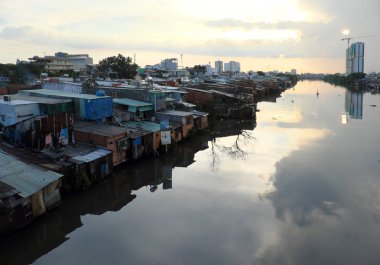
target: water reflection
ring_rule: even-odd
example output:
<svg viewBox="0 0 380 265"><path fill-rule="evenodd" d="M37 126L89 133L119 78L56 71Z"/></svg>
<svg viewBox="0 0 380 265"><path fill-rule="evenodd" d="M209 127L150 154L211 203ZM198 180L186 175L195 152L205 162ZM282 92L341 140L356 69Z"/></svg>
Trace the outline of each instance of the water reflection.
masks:
<svg viewBox="0 0 380 265"><path fill-rule="evenodd" d="M335 132L328 137L322 138L322 142L312 148L304 148L293 152L278 162L273 177L274 190L264 197L272 202L277 217L283 224L276 227L277 237L259 251L255 259L256 264L377 264L380 257L378 253L380 203L380 165L377 160L380 148L376 134L380 133L379 118L380 111L367 107L380 101L380 97L375 97L368 94L346 91L346 106L352 119L366 119L366 124L354 124L344 129L333 123L325 124ZM338 115L341 108L331 109L330 116ZM364 100L368 100L367 105L362 104ZM364 109L366 116L362 115Z"/></svg>
<svg viewBox="0 0 380 265"><path fill-rule="evenodd" d="M174 167L187 167L194 163L194 155L200 151L208 148L209 135L200 135L193 138L183 144L177 146L175 152L170 152L155 159L148 158L137 161L129 165L122 171L116 174L119 177L127 178L132 189L133 190L138 190L144 187L149 187L150 192L155 192L160 185L164 189L172 189L172 171Z"/></svg>
<svg viewBox="0 0 380 265"><path fill-rule="evenodd" d="M214 171L217 170L220 162L220 153L226 154L230 157L234 159L244 159L247 154L247 150L243 147L252 143L254 139L253 130L256 126L256 120L229 121L225 121L221 120L213 123L211 127L211 158L211 167ZM220 138L225 138L230 136L229 141L220 141L216 139Z"/></svg>
<svg viewBox="0 0 380 265"><path fill-rule="evenodd" d="M163 190L172 189L172 168L177 167L186 167L190 165L194 162L194 154L199 151L208 148L208 135L194 138L182 145L179 145L175 153L170 153L157 159L145 159L129 166L126 169L119 172L105 182L98 185L86 192L81 194L70 195L64 198L64 202L58 209L39 219L26 228L0 240L0 257L1 265L10 264L29 264L45 254L58 247L66 241L70 239L69 234L83 225L82 218L87 215L101 215L107 212L117 212L135 199L136 195L131 192L148 186L151 192L155 192L161 184Z"/></svg>
<svg viewBox="0 0 380 265"><path fill-rule="evenodd" d="M345 95L345 107L346 111L352 119L362 119L363 117L363 92L359 91L354 91L347 89Z"/></svg>
<svg viewBox="0 0 380 265"><path fill-rule="evenodd" d="M82 226L82 222L81 217L88 214L95 215L101 215L109 211L118 211L124 206L133 200L136 196L131 194L131 187L126 179L117 178L113 178L108 181L97 186L83 194L74 195L64 199L65 202L56 210L37 220L29 226L5 238L0 241L0 256L1 264L29 264L39 257L57 247L69 239L68 234Z"/></svg>

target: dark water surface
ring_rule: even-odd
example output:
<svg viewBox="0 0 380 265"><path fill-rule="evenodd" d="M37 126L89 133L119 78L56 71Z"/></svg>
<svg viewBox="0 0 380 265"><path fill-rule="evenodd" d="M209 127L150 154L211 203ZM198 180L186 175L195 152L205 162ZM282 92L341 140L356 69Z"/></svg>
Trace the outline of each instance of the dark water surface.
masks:
<svg viewBox="0 0 380 265"><path fill-rule="evenodd" d="M216 128L212 136L204 135L179 146L178 151L156 159L151 158L142 160L85 193L69 196L61 207L8 238L0 239L0 264L237 264L380 264L380 95L356 93L321 82L304 82L283 94L276 102L263 102L258 104L257 123L223 124Z"/></svg>

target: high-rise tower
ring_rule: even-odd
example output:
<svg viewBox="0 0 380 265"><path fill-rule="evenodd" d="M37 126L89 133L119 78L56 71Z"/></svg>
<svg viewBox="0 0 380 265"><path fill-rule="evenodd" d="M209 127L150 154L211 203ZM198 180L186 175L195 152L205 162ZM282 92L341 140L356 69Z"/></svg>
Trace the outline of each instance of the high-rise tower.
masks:
<svg viewBox="0 0 380 265"><path fill-rule="evenodd" d="M347 74L356 73L363 73L364 71L364 50L365 46L363 42L358 42L351 44L346 50L346 72Z"/></svg>

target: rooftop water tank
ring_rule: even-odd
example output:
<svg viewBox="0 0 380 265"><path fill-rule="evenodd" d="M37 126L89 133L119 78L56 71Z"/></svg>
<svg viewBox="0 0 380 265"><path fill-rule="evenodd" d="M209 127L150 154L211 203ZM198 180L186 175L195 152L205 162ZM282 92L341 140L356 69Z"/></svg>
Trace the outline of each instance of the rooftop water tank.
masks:
<svg viewBox="0 0 380 265"><path fill-rule="evenodd" d="M96 96L102 97L100 96L105 96L106 94L104 90L99 90L97 91L96 92Z"/></svg>

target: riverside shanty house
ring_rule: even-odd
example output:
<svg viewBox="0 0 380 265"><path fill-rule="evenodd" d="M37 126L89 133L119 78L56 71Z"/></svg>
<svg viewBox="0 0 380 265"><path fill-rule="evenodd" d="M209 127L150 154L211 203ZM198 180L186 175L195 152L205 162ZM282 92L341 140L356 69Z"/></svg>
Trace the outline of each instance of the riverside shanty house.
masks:
<svg viewBox="0 0 380 265"><path fill-rule="evenodd" d="M213 93L207 90L200 89L194 88L185 88L188 93L185 97L187 101L192 102L199 105L206 105L212 102L214 98L213 95Z"/></svg>
<svg viewBox="0 0 380 265"><path fill-rule="evenodd" d="M153 116L153 107L151 103L144 102L126 98L119 98L113 99L114 107L114 116L116 123L120 123L128 121L134 121L147 119Z"/></svg>
<svg viewBox="0 0 380 265"><path fill-rule="evenodd" d="M149 132L149 137L148 141L145 141L146 152L149 153L149 150L155 152L160 148L161 142L161 131L160 124L154 123L155 122L143 121L129 121L124 123L123 122L122 126L128 129L140 130L144 131Z"/></svg>
<svg viewBox="0 0 380 265"><path fill-rule="evenodd" d="M125 127L125 128L128 132L128 136L130 140L130 149L127 150L127 157L135 160L140 158L146 155L150 154L154 152L153 145L152 136L151 138L152 133L144 130L140 128L136 129L138 128Z"/></svg>
<svg viewBox="0 0 380 265"><path fill-rule="evenodd" d="M0 123L3 128L3 137L11 143L24 146L38 150L46 148L56 143L61 139L61 143L71 143L72 130L72 126L74 119L72 100L46 98L30 96L21 94L16 94L9 96L4 96L4 100L0 100Z"/></svg>
<svg viewBox="0 0 380 265"><path fill-rule="evenodd" d="M43 89L38 89L36 90L25 90L21 92L24 95L52 98L59 99L70 99L74 102L75 118L81 120L89 120L99 122L104 121L108 118L112 116L113 110L112 97L105 96L103 92L99 91L96 95L82 94L78 94L59 91Z"/></svg>
<svg viewBox="0 0 380 265"><path fill-rule="evenodd" d="M73 146L68 146L60 150L50 151L45 151L44 154L53 159L55 163L49 163L41 164L42 167L64 174L62 181L64 191L79 190L83 190L89 188L92 184L97 182L102 179L106 178L113 170L113 156L112 151L103 148L90 146L85 144L77 144Z"/></svg>
<svg viewBox="0 0 380 265"><path fill-rule="evenodd" d="M191 112L178 111L174 110L164 110L166 111L156 112L155 115L156 119L160 121L164 121L175 122L180 123L182 126L182 136L183 138L187 138L189 133L193 128L194 127L193 116Z"/></svg>
<svg viewBox="0 0 380 265"><path fill-rule="evenodd" d="M74 125L74 132L76 141L88 143L96 146L100 146L112 151L112 156L113 166L116 166L126 161L127 161L127 152L130 147L129 140L127 134L128 130L122 127L118 127L101 123L103 124L98 124L89 122L85 122L77 121Z"/></svg>
<svg viewBox="0 0 380 265"><path fill-rule="evenodd" d="M61 174L26 164L12 156L0 151L0 234L6 233L21 227L27 224L35 218L43 214L52 209L61 203L61 199L59 190L60 184Z"/></svg>
<svg viewBox="0 0 380 265"><path fill-rule="evenodd" d="M205 112L195 111L193 111L191 112L194 118L194 127L199 130L203 130L208 128L208 116L209 114Z"/></svg>
<svg viewBox="0 0 380 265"><path fill-rule="evenodd" d="M192 110L196 108L196 105L186 102L185 101L185 96L189 93L184 91L180 90L176 87L168 87L156 85L154 85L154 88L159 90L166 94L166 102L171 105L167 107L171 106L176 109L179 110L183 110L187 111L188 110Z"/></svg>

